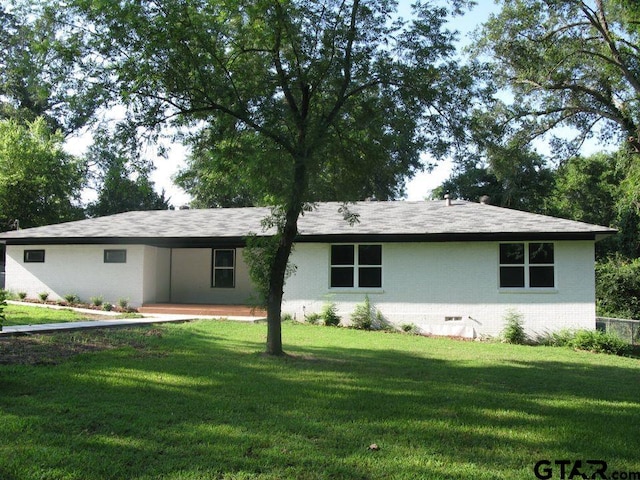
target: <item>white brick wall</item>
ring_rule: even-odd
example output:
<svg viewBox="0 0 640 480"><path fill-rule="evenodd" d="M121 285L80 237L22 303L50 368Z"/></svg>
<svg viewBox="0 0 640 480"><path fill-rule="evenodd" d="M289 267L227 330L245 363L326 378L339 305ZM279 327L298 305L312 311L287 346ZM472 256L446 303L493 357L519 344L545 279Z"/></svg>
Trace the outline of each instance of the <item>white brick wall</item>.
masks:
<svg viewBox="0 0 640 480"><path fill-rule="evenodd" d="M329 288L329 258L330 246L325 244L297 244L291 261L297 266L297 273L286 282L284 310L302 320L304 313L319 312L326 301L336 302L343 321L348 319L356 304L361 303L367 294L387 319L397 324L412 323L427 331L443 334L498 336L503 329L505 313L512 308L523 314L527 331L532 334L563 328L595 328L594 244L590 241L555 241L556 288L544 291L506 292L498 289L498 246L497 242L389 244L383 244L383 285L381 289L338 290ZM445 316L462 317L461 321L445 321Z"/></svg>
<svg viewBox="0 0 640 480"><path fill-rule="evenodd" d="M89 301L90 297L102 296L105 301L116 303L119 298L128 298L131 305L140 305L143 300L143 271L145 247L138 245L117 246L111 245L60 245L16 246L8 245L7 250L7 262L6 269L7 289L14 292L25 291L29 298L36 298L40 292L50 292L50 300L58 300L69 294L76 294L84 301ZM104 249L121 249L127 249L127 263L104 263ZM45 249L45 263L23 263L24 249Z"/></svg>

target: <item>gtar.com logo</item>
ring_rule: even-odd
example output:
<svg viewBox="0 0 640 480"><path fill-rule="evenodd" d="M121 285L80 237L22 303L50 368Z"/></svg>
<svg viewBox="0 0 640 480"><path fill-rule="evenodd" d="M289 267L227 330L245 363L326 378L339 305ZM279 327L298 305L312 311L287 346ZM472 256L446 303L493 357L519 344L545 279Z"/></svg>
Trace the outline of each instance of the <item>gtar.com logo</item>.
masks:
<svg viewBox="0 0 640 480"><path fill-rule="evenodd" d="M600 460L572 460L565 459L556 461L546 460L540 460L534 466L534 472L536 479L545 480L557 479L561 480L584 479L623 480L640 480L640 472L608 471L608 466L606 461Z"/></svg>

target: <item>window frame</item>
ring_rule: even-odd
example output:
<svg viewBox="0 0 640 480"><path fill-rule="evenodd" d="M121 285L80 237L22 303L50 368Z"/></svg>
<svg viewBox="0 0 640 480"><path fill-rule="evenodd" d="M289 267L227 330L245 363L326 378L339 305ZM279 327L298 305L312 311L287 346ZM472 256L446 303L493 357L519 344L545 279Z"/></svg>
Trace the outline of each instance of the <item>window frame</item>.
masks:
<svg viewBox="0 0 640 480"><path fill-rule="evenodd" d="M557 291L558 285L557 277L556 242L550 241L506 241L498 243L498 266L497 283L500 291L529 292L553 292ZM553 268L553 285L539 286L531 286L531 268ZM524 250L524 257L522 263L502 263L502 245L522 245ZM502 268L522 268L524 280L523 286L502 286ZM541 263L531 262L531 246L537 244L547 244L552 246L551 254L553 262L549 263Z"/></svg>
<svg viewBox="0 0 640 480"><path fill-rule="evenodd" d="M222 289L231 289L236 288L236 273L237 257L237 253L235 248L212 248L211 267L211 288ZM221 270L230 270L232 273L232 285L216 285L216 272ZM217 252L232 252L232 266L216 266L216 256Z"/></svg>
<svg viewBox="0 0 640 480"><path fill-rule="evenodd" d="M25 249L23 252L23 263L45 263L46 255L45 249ZM41 259L38 258L34 259L29 258L31 253L32 254L36 254L35 253L41 254Z"/></svg>
<svg viewBox="0 0 640 480"><path fill-rule="evenodd" d="M336 243L329 245L329 269L328 282L330 290L357 291L380 291L383 287L383 245L380 243ZM348 246L353 247L353 262L350 264L333 264L333 248ZM333 272L334 268L351 269L353 284L350 286L333 285ZM360 258L360 251L361 247L379 247L379 263L361 263ZM379 271L379 284L374 286L361 286L360 270L375 270Z"/></svg>
<svg viewBox="0 0 640 480"><path fill-rule="evenodd" d="M103 254L103 263L107 264L120 264L127 263L127 249L104 249ZM110 258L110 256L116 254L123 254L123 257Z"/></svg>

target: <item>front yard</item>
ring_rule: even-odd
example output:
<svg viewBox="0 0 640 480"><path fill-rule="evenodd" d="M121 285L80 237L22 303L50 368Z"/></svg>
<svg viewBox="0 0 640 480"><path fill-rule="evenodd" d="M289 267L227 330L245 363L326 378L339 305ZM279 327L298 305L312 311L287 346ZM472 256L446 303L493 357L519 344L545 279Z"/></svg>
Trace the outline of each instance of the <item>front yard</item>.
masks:
<svg viewBox="0 0 640 480"><path fill-rule="evenodd" d="M534 479L534 465L541 460L606 460L609 472L640 472L640 360L578 352L562 348L513 346L290 324L283 325L283 337L289 358L269 358L262 355L267 328L262 324L200 321L156 327L0 339L0 361L17 342L36 341L48 361L6 362L0 366L0 476L5 479L375 479Z"/></svg>

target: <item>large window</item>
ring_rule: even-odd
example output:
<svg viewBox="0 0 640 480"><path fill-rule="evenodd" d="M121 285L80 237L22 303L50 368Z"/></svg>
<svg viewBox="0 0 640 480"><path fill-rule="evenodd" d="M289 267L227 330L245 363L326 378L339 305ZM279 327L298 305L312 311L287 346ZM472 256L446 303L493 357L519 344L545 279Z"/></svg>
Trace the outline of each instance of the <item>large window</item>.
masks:
<svg viewBox="0 0 640 480"><path fill-rule="evenodd" d="M554 243L522 242L524 243L508 243L500 244L500 260L499 287L504 288L555 288Z"/></svg>
<svg viewBox="0 0 640 480"><path fill-rule="evenodd" d="M45 263L45 250L40 249L38 250L24 250L24 263Z"/></svg>
<svg viewBox="0 0 640 480"><path fill-rule="evenodd" d="M382 286L382 245L331 245L331 264L330 287L339 288L378 288Z"/></svg>
<svg viewBox="0 0 640 480"><path fill-rule="evenodd" d="M213 249L212 270L212 287L219 288L235 288L235 249Z"/></svg>

